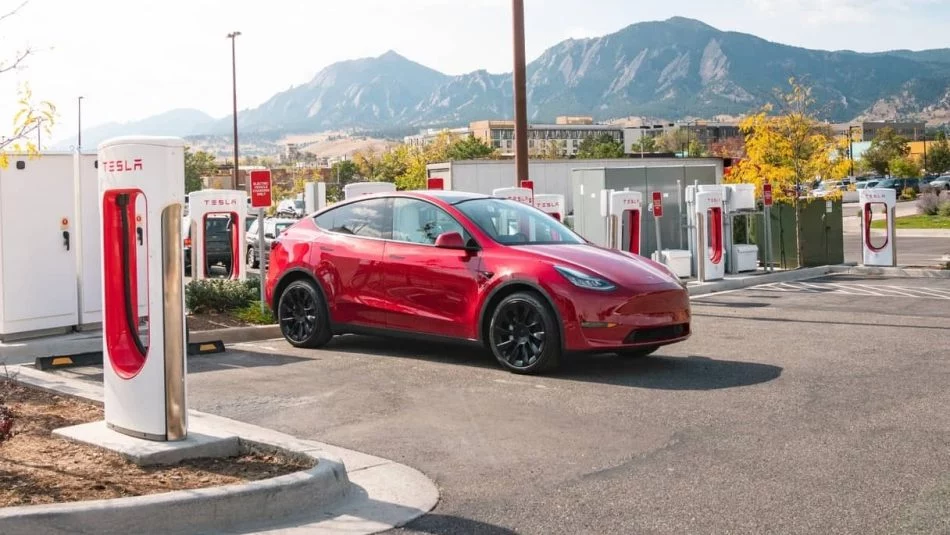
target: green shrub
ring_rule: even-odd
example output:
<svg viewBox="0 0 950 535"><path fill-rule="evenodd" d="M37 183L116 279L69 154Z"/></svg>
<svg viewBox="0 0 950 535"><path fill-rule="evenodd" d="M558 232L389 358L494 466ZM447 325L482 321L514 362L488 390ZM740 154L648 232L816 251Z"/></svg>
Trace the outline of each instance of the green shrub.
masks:
<svg viewBox="0 0 950 535"><path fill-rule="evenodd" d="M938 214L943 217L950 217L950 202L944 201L939 207Z"/></svg>
<svg viewBox="0 0 950 535"><path fill-rule="evenodd" d="M234 312L234 316L248 323L258 325L269 325L277 322L272 312L266 308L262 312L260 301L253 301L245 307Z"/></svg>
<svg viewBox="0 0 950 535"><path fill-rule="evenodd" d="M256 278L242 281L223 279L216 279L194 280L185 287L185 305L193 313L216 312L225 312L244 308L254 301L259 300L260 290L260 280Z"/></svg>
<svg viewBox="0 0 950 535"><path fill-rule="evenodd" d="M932 192L927 192L920 195L917 200L917 204L918 212L923 215L937 215L940 203L937 195Z"/></svg>
<svg viewBox="0 0 950 535"><path fill-rule="evenodd" d="M900 196L900 200L914 200L917 195L913 188L908 187L904 188Z"/></svg>

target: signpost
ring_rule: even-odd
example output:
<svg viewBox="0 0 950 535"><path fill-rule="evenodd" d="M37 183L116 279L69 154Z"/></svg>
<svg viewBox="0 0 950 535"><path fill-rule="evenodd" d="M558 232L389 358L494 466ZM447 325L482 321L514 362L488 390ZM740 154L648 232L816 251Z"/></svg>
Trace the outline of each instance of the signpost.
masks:
<svg viewBox="0 0 950 535"><path fill-rule="evenodd" d="M270 170L254 170L250 172L251 208L258 208L258 250L260 258L260 269L259 273L260 283L261 312L266 312L265 293L265 278L267 270L265 253L264 210L272 205L272 180Z"/></svg>
<svg viewBox="0 0 950 535"><path fill-rule="evenodd" d="M440 177L431 177L427 179L427 190L444 190L444 179Z"/></svg>
<svg viewBox="0 0 950 535"><path fill-rule="evenodd" d="M765 235L765 252L764 257L766 265L766 270L772 272L772 264L771 260L772 248L771 241L772 237L771 232L771 227L770 208L773 204L772 187L770 183L767 182L763 184L764 223Z"/></svg>
<svg viewBox="0 0 950 535"><path fill-rule="evenodd" d="M652 194L652 205L651 205L654 218L656 237L656 261L663 263L662 254L660 224L660 220L663 216L662 193L658 191L654 191Z"/></svg>

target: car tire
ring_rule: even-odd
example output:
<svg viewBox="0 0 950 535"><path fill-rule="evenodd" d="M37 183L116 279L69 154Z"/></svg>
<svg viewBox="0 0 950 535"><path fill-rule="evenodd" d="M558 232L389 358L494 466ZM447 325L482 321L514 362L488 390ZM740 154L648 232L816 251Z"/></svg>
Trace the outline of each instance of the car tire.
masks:
<svg viewBox="0 0 950 535"><path fill-rule="evenodd" d="M257 269L259 266L259 261L256 260L253 247L248 247L247 252L246 259L246 263L249 268Z"/></svg>
<svg viewBox="0 0 950 535"><path fill-rule="evenodd" d="M535 374L555 368L559 363L562 352L558 324L552 311L540 296L532 292L517 292L502 299L494 308L488 328L487 341L489 348L502 367L511 372L518 374Z"/></svg>
<svg viewBox="0 0 950 535"><path fill-rule="evenodd" d="M616 352L618 356L625 358L643 358L649 356L657 351L660 346L651 346L647 347L633 348L619 350Z"/></svg>
<svg viewBox="0 0 950 535"><path fill-rule="evenodd" d="M319 348L329 342L332 337L327 309L321 293L313 282L309 280L299 280L291 283L284 289L278 300L277 311L277 319L282 335L292 345L299 348Z"/></svg>

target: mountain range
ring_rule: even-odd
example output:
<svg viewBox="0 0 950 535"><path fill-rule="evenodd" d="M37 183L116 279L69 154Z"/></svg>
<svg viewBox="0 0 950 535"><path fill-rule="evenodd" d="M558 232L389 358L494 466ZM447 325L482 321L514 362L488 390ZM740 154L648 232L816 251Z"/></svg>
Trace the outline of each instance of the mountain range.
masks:
<svg viewBox="0 0 950 535"><path fill-rule="evenodd" d="M802 79L811 86L821 117L834 121L861 119L921 119L933 123L950 122L950 49L866 53L813 50L773 43L749 34L722 31L694 19L675 17L667 20L637 23L603 37L566 40L550 48L527 65L529 119L533 122L552 121L557 115L590 115L599 120L631 116L661 117L667 119L744 114L774 99L776 89L787 89L790 76ZM258 107L238 113L241 132L276 135L334 130L399 131L434 126L456 126L480 119L509 118L513 115L511 73L495 74L482 70L456 76L446 75L390 51L377 57L342 61L325 67L311 81L276 94ZM92 141L120 134L225 135L231 130L232 118L214 119L200 111L183 109L169 112L137 122L103 125L83 132Z"/></svg>

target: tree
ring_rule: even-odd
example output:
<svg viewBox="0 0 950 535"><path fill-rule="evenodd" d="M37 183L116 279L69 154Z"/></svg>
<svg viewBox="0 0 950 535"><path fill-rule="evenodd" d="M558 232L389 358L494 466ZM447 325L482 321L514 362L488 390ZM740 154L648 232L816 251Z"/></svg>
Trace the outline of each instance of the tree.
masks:
<svg viewBox="0 0 950 535"><path fill-rule="evenodd" d="M622 142L615 140L609 133L603 133L595 136L589 136L580 143L577 153L577 158L582 159L595 159L622 158L624 155L624 148Z"/></svg>
<svg viewBox="0 0 950 535"><path fill-rule="evenodd" d="M566 157L566 140L540 140L535 150L530 152L530 157L547 160L561 159Z"/></svg>
<svg viewBox="0 0 950 535"><path fill-rule="evenodd" d="M191 152L190 147L186 147L184 155L185 173L185 194L203 189L203 177L210 176L216 172L217 168L215 157L211 154L203 151Z"/></svg>
<svg viewBox="0 0 950 535"><path fill-rule="evenodd" d="M655 136L642 135L640 139L631 145L631 151L635 153L651 153L656 152L657 146L657 140Z"/></svg>
<svg viewBox="0 0 950 535"><path fill-rule="evenodd" d="M688 131L682 128L664 130L664 132L655 138L656 152L678 153L684 150L687 145Z"/></svg>
<svg viewBox="0 0 950 535"><path fill-rule="evenodd" d="M745 136L745 149L748 157L743 159L734 167L727 180L736 183L752 183L756 185L757 196L761 196L763 184L767 181L773 185L773 198L777 201L794 202L799 223L802 219L800 197L803 185L818 177L825 178L842 178L847 175L850 165L847 156L847 140L836 140L828 129L820 127L812 107L814 103L810 88L791 78L789 82L791 89L787 92L776 92L782 113L771 116L772 104L767 105L741 122L740 127ZM799 264L803 263L800 224L796 228Z"/></svg>
<svg viewBox="0 0 950 535"><path fill-rule="evenodd" d="M473 135L469 135L452 143L449 147L446 155L449 160L469 160L486 158L493 156L496 152L494 148L487 144L481 139Z"/></svg>
<svg viewBox="0 0 950 535"><path fill-rule="evenodd" d="M908 155L910 150L907 139L899 135L892 128L882 128L871 142L871 146L864 153L862 157L873 170L882 175L886 175L890 172L889 165L891 161Z"/></svg>
<svg viewBox="0 0 950 535"><path fill-rule="evenodd" d="M940 174L950 171L950 145L943 131L938 131L935 142L929 152L927 160L927 171Z"/></svg>
<svg viewBox="0 0 950 535"><path fill-rule="evenodd" d="M921 176L921 167L915 160L907 156L902 156L893 159L888 164L889 171L892 176L898 178L913 178Z"/></svg>
<svg viewBox="0 0 950 535"><path fill-rule="evenodd" d="M351 160L336 161L331 167L330 172L331 179L342 187L356 180L359 176L359 170L356 164Z"/></svg>
<svg viewBox="0 0 950 535"><path fill-rule="evenodd" d="M47 101L35 101L28 83L23 83L18 90L17 111L13 119L12 134L0 141L0 169L6 168L9 162L6 152L25 153L31 157L36 156L40 149L34 141L34 136L38 130L50 136L56 117L56 110L54 105ZM20 68L34 51L30 47L13 53L12 59L6 60L0 59L0 75ZM25 1L11 11L0 15L0 23L13 16L26 5Z"/></svg>

